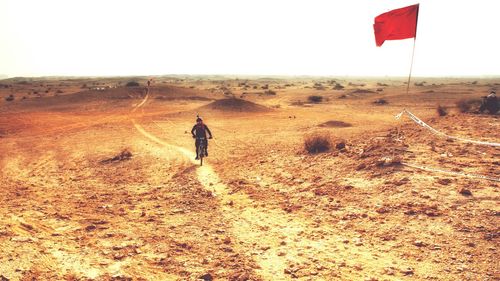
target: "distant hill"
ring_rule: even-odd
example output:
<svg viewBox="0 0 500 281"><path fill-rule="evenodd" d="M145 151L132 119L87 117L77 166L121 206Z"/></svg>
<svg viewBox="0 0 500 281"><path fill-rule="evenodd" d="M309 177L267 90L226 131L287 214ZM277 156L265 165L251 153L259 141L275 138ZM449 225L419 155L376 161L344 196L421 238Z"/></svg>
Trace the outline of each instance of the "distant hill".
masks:
<svg viewBox="0 0 500 281"><path fill-rule="evenodd" d="M8 76L4 74L0 74L0 80L10 78Z"/></svg>

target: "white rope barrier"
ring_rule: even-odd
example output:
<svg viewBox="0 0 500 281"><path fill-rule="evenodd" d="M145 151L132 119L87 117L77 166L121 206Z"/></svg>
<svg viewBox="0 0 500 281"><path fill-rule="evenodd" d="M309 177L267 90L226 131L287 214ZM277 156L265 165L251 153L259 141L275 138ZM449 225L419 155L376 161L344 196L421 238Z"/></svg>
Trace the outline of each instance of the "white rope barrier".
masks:
<svg viewBox="0 0 500 281"><path fill-rule="evenodd" d="M404 114L408 115L412 121L413 121L419 125L429 130L433 133L440 136L450 139L456 140L464 142L472 143L476 144L489 146L500 147L500 143L489 142L473 140L448 135L433 128L424 122L416 116L407 110L405 108L403 111L395 116L395 118L399 120L402 116Z"/></svg>
<svg viewBox="0 0 500 281"><path fill-rule="evenodd" d="M445 170L434 168L427 167L413 164L404 162L400 164L413 168L430 172L435 172L453 175L457 176L461 176L465 177L483 179L493 181L500 182L500 178L498 178L487 176L474 174L470 174L462 172L458 172Z"/></svg>

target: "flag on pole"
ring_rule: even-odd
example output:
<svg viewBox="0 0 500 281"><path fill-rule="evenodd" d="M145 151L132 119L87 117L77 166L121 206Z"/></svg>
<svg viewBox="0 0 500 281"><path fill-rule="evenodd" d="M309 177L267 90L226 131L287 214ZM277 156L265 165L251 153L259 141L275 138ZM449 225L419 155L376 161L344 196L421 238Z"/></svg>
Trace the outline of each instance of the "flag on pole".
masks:
<svg viewBox="0 0 500 281"><path fill-rule="evenodd" d="M419 7L419 3L414 5L397 9L381 14L375 18L374 25L373 24L374 29L376 44L379 48L387 40L395 40L411 38L416 38L417 24Z"/></svg>

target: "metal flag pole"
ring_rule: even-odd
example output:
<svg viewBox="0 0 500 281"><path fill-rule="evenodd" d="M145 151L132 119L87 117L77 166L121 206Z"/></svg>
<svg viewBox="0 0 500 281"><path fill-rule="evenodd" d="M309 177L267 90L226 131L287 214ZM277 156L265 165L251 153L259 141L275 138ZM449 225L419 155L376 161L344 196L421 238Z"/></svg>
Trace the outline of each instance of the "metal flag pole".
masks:
<svg viewBox="0 0 500 281"><path fill-rule="evenodd" d="M416 41L416 37L414 37L413 47L411 61L409 75L407 83L406 95L407 94L409 93L409 89L411 76L413 64L414 59L415 45Z"/></svg>

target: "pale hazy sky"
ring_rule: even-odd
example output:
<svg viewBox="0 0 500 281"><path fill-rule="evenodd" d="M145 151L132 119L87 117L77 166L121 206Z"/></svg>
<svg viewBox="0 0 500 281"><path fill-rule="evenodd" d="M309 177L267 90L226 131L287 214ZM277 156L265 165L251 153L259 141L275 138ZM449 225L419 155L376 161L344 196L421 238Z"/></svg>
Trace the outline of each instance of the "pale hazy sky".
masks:
<svg viewBox="0 0 500 281"><path fill-rule="evenodd" d="M410 67L413 39L386 41L382 47L376 47L372 26L375 16L389 10L420 3L420 9L413 72L415 76L436 76L500 75L500 19L498 15L500 1L494 0L457 1L453 0L422 0L418 1L394 0L294 0L289 1L269 0L145 0L139 1L119 0L0 0L0 74L14 76L75 75L140 75L187 74L335 75L406 76Z"/></svg>

